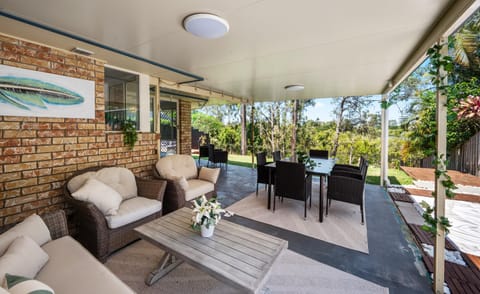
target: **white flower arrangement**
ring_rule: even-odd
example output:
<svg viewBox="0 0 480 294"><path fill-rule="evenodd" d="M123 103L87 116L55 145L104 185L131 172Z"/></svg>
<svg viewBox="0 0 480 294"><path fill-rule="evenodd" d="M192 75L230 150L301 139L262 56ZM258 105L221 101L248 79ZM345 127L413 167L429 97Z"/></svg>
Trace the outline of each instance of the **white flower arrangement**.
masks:
<svg viewBox="0 0 480 294"><path fill-rule="evenodd" d="M192 223L192 228L195 230L199 230L203 224L208 228L213 225L213 226L217 225L221 218L223 213L227 218L233 215L233 213L228 211L221 208L221 203L217 202L216 198L212 198L208 201L204 194L203 196L196 199L192 201L194 206L193 210Z"/></svg>

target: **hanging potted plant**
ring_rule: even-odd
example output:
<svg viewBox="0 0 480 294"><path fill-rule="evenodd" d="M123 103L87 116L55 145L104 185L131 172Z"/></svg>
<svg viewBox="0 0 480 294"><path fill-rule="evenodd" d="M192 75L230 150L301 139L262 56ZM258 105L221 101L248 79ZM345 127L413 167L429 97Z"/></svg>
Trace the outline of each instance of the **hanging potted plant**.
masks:
<svg viewBox="0 0 480 294"><path fill-rule="evenodd" d="M134 148L134 146L138 139L138 136L135 122L131 120L125 120L123 124L122 129L124 137L124 144L132 149Z"/></svg>

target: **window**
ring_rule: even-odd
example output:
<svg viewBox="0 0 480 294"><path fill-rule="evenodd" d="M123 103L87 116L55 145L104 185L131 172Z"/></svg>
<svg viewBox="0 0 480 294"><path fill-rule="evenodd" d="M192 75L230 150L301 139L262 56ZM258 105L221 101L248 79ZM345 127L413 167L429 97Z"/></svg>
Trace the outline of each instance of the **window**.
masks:
<svg viewBox="0 0 480 294"><path fill-rule="evenodd" d="M170 101L160 100L160 118L161 154L160 152L161 157L172 154L175 154L177 150L177 101Z"/></svg>
<svg viewBox="0 0 480 294"><path fill-rule="evenodd" d="M107 130L121 130L124 122L130 120L134 122L138 130L139 124L139 77L138 75L105 67L105 85L104 89L105 93L105 122L107 126Z"/></svg>

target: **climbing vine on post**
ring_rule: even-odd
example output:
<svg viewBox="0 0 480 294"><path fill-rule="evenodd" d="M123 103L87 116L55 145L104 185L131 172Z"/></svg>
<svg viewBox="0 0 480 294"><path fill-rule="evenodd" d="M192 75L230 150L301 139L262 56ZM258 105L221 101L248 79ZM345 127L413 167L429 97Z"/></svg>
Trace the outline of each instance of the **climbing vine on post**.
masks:
<svg viewBox="0 0 480 294"><path fill-rule="evenodd" d="M444 83L447 77L453 70L453 60L450 56L446 56L441 53L442 48L448 45L450 48L453 43L453 39L449 38L447 43L440 44L436 44L426 52L430 59L430 67L429 72L432 76L431 81L435 85L442 95L446 95L448 85ZM441 184L445 189L445 194L450 199L454 197L453 189L456 188L451 178L446 172L447 160L445 154L439 154L435 151L435 158L433 162L435 169L435 176L436 180L442 178ZM425 223L422 227L424 230L436 234L437 232L437 225L440 225L448 234L450 225L449 219L443 216L439 218L432 215L435 209L425 202L420 203L425 209L423 216ZM431 194L436 198L436 190Z"/></svg>

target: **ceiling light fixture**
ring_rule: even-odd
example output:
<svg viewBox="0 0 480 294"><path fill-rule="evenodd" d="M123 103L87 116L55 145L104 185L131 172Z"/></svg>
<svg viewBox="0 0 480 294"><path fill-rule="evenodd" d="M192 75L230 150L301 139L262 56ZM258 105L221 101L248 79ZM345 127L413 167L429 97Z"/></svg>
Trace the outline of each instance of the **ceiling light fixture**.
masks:
<svg viewBox="0 0 480 294"><path fill-rule="evenodd" d="M284 87L286 91L299 91L304 90L304 85L296 84L292 85L288 85Z"/></svg>
<svg viewBox="0 0 480 294"><path fill-rule="evenodd" d="M196 36L203 38L209 39L213 39L221 37L225 35L229 30L229 26L228 22L224 19L218 16L212 14L204 13L198 13L187 16L183 21L183 25L185 30Z"/></svg>

